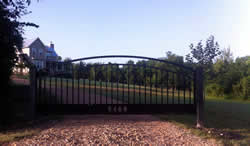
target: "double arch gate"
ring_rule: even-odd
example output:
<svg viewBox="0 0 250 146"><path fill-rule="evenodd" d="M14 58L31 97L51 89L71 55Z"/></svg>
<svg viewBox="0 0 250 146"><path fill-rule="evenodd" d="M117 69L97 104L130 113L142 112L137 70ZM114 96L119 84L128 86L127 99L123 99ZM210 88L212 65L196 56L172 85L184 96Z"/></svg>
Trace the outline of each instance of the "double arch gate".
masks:
<svg viewBox="0 0 250 146"><path fill-rule="evenodd" d="M125 113L152 113L175 112L180 112L195 113L197 109L198 95L197 88L200 88L197 81L197 71L190 67L185 66L181 64L153 58L138 56L112 55L100 56L89 57L61 62L51 62L47 63L47 73L38 72L36 78L36 108L37 112L58 113L116 113L120 114ZM126 63L111 63L91 62L85 63L89 61L104 59L113 59L115 58L124 58L137 59L137 62L129 61Z"/></svg>

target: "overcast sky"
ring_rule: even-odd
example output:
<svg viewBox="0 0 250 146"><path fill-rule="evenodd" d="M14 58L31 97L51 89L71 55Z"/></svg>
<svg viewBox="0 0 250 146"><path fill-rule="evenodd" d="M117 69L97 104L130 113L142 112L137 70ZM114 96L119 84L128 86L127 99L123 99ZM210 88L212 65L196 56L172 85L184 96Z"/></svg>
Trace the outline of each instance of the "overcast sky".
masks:
<svg viewBox="0 0 250 146"><path fill-rule="evenodd" d="M60 0L39 0L39 2L33 0L29 9L32 13L24 17L24 21L34 22L40 26L38 29L34 28L26 28L25 37L29 39L39 37L45 44L49 44L51 40L55 44L55 48L59 55L63 57L77 58L90 56L115 54L124 55L136 55L152 57L164 57L166 51L171 51L179 55L186 55L189 51L189 47L190 43L196 43L202 40L206 40L210 35L214 35L216 40L220 43L221 48L230 47L233 52L234 57L241 56L250 55L250 0L76 0L72 1Z"/></svg>

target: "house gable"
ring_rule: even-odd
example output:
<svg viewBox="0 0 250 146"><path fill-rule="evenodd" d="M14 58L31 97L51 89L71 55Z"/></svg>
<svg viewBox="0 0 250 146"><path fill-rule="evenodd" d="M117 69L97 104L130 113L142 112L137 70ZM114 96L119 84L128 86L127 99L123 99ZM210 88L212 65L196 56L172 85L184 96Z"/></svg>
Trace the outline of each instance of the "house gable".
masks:
<svg viewBox="0 0 250 146"><path fill-rule="evenodd" d="M28 47L30 48L34 48L43 49L45 51L46 51L45 46L42 41L38 38L32 42Z"/></svg>

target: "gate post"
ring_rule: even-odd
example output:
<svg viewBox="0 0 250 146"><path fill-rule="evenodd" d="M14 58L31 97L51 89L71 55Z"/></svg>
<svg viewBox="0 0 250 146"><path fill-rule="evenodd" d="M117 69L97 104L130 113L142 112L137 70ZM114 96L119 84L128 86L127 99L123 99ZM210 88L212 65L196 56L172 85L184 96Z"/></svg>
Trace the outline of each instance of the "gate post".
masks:
<svg viewBox="0 0 250 146"><path fill-rule="evenodd" d="M195 95L196 99L195 98L196 102L196 112L197 118L196 117L197 124L196 122L196 127L199 128L203 127L204 121L204 105L203 88L203 69L202 67L198 67L195 72L196 84L196 92L195 90L196 97Z"/></svg>
<svg viewBox="0 0 250 146"><path fill-rule="evenodd" d="M36 97L37 83L36 72L37 74L36 67L32 66L31 68L30 66L30 115L31 117L29 118L33 120L35 118L36 106L35 108L36 104L36 100L35 102Z"/></svg>

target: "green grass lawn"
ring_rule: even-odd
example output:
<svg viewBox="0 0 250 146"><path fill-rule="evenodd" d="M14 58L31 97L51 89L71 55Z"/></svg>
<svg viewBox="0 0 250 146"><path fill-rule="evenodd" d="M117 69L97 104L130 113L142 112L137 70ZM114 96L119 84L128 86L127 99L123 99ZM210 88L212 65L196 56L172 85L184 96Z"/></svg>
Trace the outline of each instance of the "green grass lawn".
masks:
<svg viewBox="0 0 250 146"><path fill-rule="evenodd" d="M176 103L184 103L184 91L180 89L178 93L175 89L173 93L173 91L170 87L168 90L168 96L167 93L167 89L158 87L159 88L153 87L146 86L132 85L131 85L119 83L115 83L105 82L96 81L96 82L85 79L86 80L80 80L79 83L79 91L83 93L83 88L85 88L85 93L91 92L92 94L96 93L97 95L101 95L104 97L108 96L109 97L113 96L114 99L118 99L132 104L135 103L139 104L140 103L145 103L145 99L146 103L159 104L163 101L163 103ZM67 79L57 79L57 83L55 78L51 78L51 82L47 77L45 84L46 88L48 89L47 92L50 92L49 89L51 83L51 87L55 87L56 84L58 90L60 90L61 86L66 90L67 83ZM72 90L72 86L74 85L75 93L74 95L77 96L78 88L78 80L74 80L74 84L72 84L72 79L68 79L68 91ZM185 102L186 104L190 102L193 103L193 93L186 90L185 93ZM44 84L44 80L42 80L41 85L43 89ZM146 99L145 97L145 92L146 94ZM190 95L192 97L189 99ZM38 82L38 86L39 88L39 84ZM150 91L152 92L150 95Z"/></svg>
<svg viewBox="0 0 250 146"><path fill-rule="evenodd" d="M128 84L129 83L110 82L100 81L96 81L85 79L79 79L79 86L83 86L83 84L87 85L96 86L108 87L119 88L128 88L128 86L132 89L142 89L146 88L148 91L151 88L152 91L156 91L157 89L158 93L161 89L162 87L164 93L165 92L167 91L166 85L164 85L158 84L158 86L157 88L153 82L152 81L152 85L150 88L148 81L146 86L144 85L135 85L133 82ZM78 80L76 79L72 80L70 77L69 79L63 78L55 78L51 77L51 80L48 76L46 79L46 86L49 87L51 81L51 85L53 85L57 84L58 87L62 86L60 85L65 86L63 87L67 86L67 80L68 82L68 87L72 87L74 85L74 87L77 87L78 85ZM41 86L43 86L44 82L44 77L41 81ZM170 87L170 83L169 86L169 91L171 94L172 90ZM37 81L37 86L39 86L39 78ZM187 88L186 90L187 94L189 92ZM72 84L73 81L74 84Z"/></svg>
<svg viewBox="0 0 250 146"><path fill-rule="evenodd" d="M222 142L223 144L228 145L250 145L250 101L229 100L214 98L207 98L205 105L205 127L202 131L195 128L196 119L195 115L184 114L180 115L175 114L161 115L156 115L165 120L167 120L176 123L181 126L191 129L193 133L200 135L207 138L215 138Z"/></svg>

